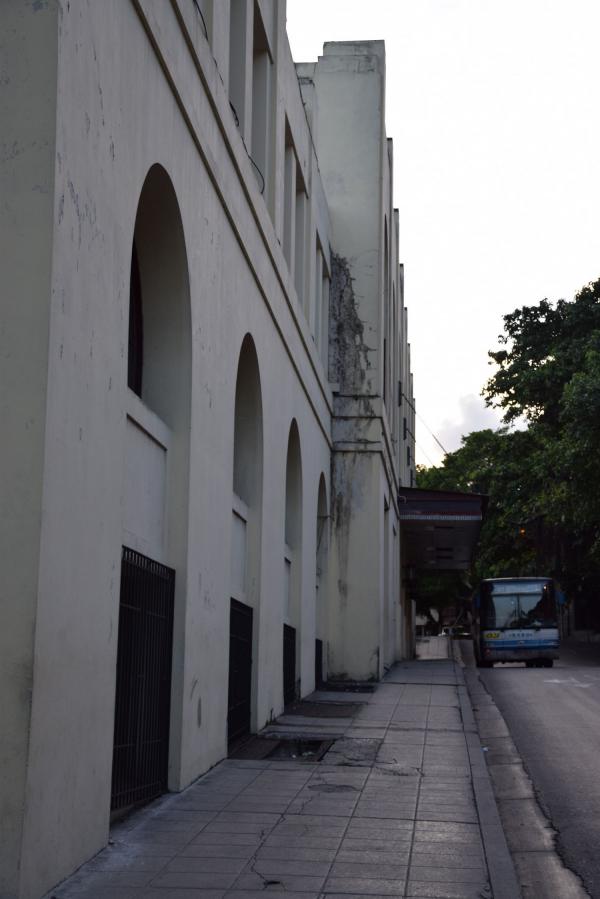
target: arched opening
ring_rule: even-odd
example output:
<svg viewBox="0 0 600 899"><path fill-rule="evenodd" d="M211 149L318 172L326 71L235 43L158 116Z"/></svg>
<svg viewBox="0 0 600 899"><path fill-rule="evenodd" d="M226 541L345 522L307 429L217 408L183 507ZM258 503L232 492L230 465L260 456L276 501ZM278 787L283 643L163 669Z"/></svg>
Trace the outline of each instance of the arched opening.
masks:
<svg viewBox="0 0 600 899"><path fill-rule="evenodd" d="M189 281L186 250L178 202L169 175L159 164L150 169L143 186L136 216L131 258L128 351L128 385L173 431L189 423L191 352Z"/></svg>
<svg viewBox="0 0 600 899"><path fill-rule="evenodd" d="M258 361L254 343L250 335L246 335L240 353L236 383L235 406L232 509L230 628L228 716L228 738L229 744L249 733L256 715L257 671L252 665L252 657L257 658L258 617L260 610L260 570L263 451L262 401Z"/></svg>
<svg viewBox="0 0 600 899"><path fill-rule="evenodd" d="M154 165L147 174L140 196L131 247L127 379L129 390L125 391L126 429L121 582L118 637L111 807L114 812L151 799L165 790L179 787L180 773L183 663L172 672L172 657L183 659L185 648L184 614L187 579L187 557L191 367L190 294L186 247L179 205L169 176L161 166Z"/></svg>
<svg viewBox="0 0 600 899"><path fill-rule="evenodd" d="M398 457L398 444L397 421L398 398L395 395L399 379L398 364L398 323L396 301L396 293L395 284L392 284L392 308L391 331L391 391L392 395L391 408L391 427L392 439L397 463Z"/></svg>
<svg viewBox="0 0 600 899"><path fill-rule="evenodd" d="M285 531L284 562L285 589L284 602L283 673L284 704L287 705L300 695L298 647L300 634L301 608L302 514L302 472L300 442L297 424L295 420L291 424L288 441L286 475Z"/></svg>
<svg viewBox="0 0 600 899"><path fill-rule="evenodd" d="M392 600L391 578L390 525L389 501L384 497L383 532L383 624L382 644L384 669L389 669L393 663L392 616L392 610L391 606Z"/></svg>
<svg viewBox="0 0 600 899"><path fill-rule="evenodd" d="M383 401L387 408L389 404L389 357L390 353L389 338L389 257L387 217L384 221L384 255L383 278L383 304L382 327L382 350L383 354L382 375L382 389Z"/></svg>
<svg viewBox="0 0 600 899"><path fill-rule="evenodd" d="M318 688L326 678L326 658L325 649L327 645L327 569L329 546L329 522L327 496L325 477L321 474L318 493L316 532L316 572L315 595L316 612L315 616L316 626L315 653L315 687Z"/></svg>

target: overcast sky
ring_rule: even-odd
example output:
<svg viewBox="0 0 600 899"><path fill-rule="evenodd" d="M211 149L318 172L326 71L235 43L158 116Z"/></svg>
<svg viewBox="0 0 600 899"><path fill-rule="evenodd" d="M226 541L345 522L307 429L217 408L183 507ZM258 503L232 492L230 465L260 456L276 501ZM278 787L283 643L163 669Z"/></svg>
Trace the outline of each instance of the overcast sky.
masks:
<svg viewBox="0 0 600 899"><path fill-rule="evenodd" d="M491 372L486 352L496 347L503 315L522 305L533 305L543 298L571 298L582 285L600 276L600 0L287 0L288 33L295 61L316 60L326 40L385 39L387 54L387 132L395 141L395 204L400 210L400 256L405 265L405 291L418 413L450 452L459 446L461 434L497 424L498 415L485 408L479 392ZM439 463L442 453L423 425L417 421L417 461Z"/></svg>

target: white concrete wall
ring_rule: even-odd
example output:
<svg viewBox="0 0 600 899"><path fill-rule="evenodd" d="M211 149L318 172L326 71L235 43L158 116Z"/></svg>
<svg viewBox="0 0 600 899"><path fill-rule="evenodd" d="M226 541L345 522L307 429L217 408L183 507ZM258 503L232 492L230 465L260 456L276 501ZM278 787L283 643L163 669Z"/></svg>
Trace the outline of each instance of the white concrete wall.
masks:
<svg viewBox="0 0 600 899"><path fill-rule="evenodd" d="M59 10L56 3L40 5L20 0L6 0L1 10L0 49L3 75L0 96L0 195L2 199L0 218L0 256L2 263L0 346L0 406L2 425L0 448L0 557L2 564L0 651L0 705L2 717L0 748L0 896L18 896L33 677L33 653L38 587L40 533L45 516L42 505L42 481L46 412L46 381L52 269L52 225L54 213L54 190L56 79Z"/></svg>
<svg viewBox="0 0 600 899"><path fill-rule="evenodd" d="M230 588L232 458L235 386L239 350L246 332L255 338L262 386L265 482L262 515L261 600L256 625L260 630L255 727L282 710L283 528L287 434L292 417L298 421L303 460L302 643L298 650L303 694L314 686L314 575L316 503L320 475L329 473L329 389L277 241L208 49L199 41L198 50L229 131L223 140L176 19L160 2L143 4L148 17L143 24L131 5L113 0L111 7L63 8L58 69L58 130L55 172L48 171L55 219L46 216L43 240L53 248L53 277L40 297L50 306L47 427L45 437L43 506L31 739L26 802L31 811L24 825L22 896L34 897L104 845L108 827L121 539L173 565L166 536L164 450L128 421L132 397L125 384L131 238L141 189L150 166L160 162L173 182L185 235L191 299L192 380L187 571L176 571L186 585L174 658L173 724L180 727L171 742L170 785L180 789L226 754L228 624ZM177 90L175 97L143 27L158 28L157 37ZM301 100L295 83L290 118L300 122ZM140 77L122 79L123 67Z"/></svg>
<svg viewBox="0 0 600 899"><path fill-rule="evenodd" d="M7 109L9 156L0 173L6 203L0 216L0 236L9 253L7 324L0 337L12 352L0 354L3 411L8 433L3 445L2 500L12 512L2 525L2 559L19 563L7 569L9 642L2 652L1 698L11 739L2 757L4 850L0 894L35 899L105 845L108 834L122 543L177 569L168 786L179 790L226 755L230 596L239 590L253 606L255 634L252 725L257 730L283 709L282 638L285 604L286 462L290 425L297 424L301 464L301 528L295 553L296 581L297 670L302 696L313 690L315 635L328 640L330 673L360 678L382 676L385 651L398 654L389 639L399 571L390 555L384 575L384 502L389 503L388 532L396 526L394 454L380 399L380 281L382 194L383 125L382 56L353 48L360 88L344 125L361 135L349 161L348 180L329 184L317 159L285 33L285 2L261 0L260 7L273 59L269 193L264 197L229 106L229 2L213 3L207 41L192 0L152 0L107 0L101 4L10 2L0 8L0 34L16 28ZM154 301L179 299L165 339L174 378L158 379L145 403L126 386L131 252L140 195L149 170L162 166L177 266L159 265ZM366 324L365 407L361 397L336 408L314 319L317 236L324 270L334 275L330 244L349 259ZM262 495L248 514L245 549L232 513L235 400L239 355L248 334L255 345L262 412ZM282 251L286 119L307 194L304 293L301 299ZM317 623L315 599L319 480L323 479L334 519L319 597L325 611ZM321 133L320 105L336 101L315 91L309 113ZM332 439L349 454L337 453L330 485Z"/></svg>
<svg viewBox="0 0 600 899"><path fill-rule="evenodd" d="M400 567L392 553L394 527L398 533L397 496L401 475L398 441L397 374L401 366L398 315L400 290L398 280L398 228L392 202L393 181L391 144L385 138L385 58L383 41L326 44L318 63L299 67L329 208L335 252L331 300L334 319L330 335L330 375L334 383L334 461L331 584L340 583L339 591L330 590L329 669L331 676L360 679L380 677L385 667L402 655L402 620L397 613L400 603ZM384 339L388 347L384 374ZM396 318L392 314L394 293L396 297Z"/></svg>

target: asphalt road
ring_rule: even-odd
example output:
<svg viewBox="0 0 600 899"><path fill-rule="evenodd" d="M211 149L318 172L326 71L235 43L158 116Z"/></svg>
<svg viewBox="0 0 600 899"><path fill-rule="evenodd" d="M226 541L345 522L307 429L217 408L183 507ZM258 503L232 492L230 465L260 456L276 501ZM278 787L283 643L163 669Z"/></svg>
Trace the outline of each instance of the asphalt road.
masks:
<svg viewBox="0 0 600 899"><path fill-rule="evenodd" d="M568 867L580 876L591 896L600 899L600 646L571 645L561 647L561 656L552 669L527 669L523 666L497 666L492 669L480 671L480 676L501 712L525 766L531 777L541 805L559 834L557 848Z"/></svg>

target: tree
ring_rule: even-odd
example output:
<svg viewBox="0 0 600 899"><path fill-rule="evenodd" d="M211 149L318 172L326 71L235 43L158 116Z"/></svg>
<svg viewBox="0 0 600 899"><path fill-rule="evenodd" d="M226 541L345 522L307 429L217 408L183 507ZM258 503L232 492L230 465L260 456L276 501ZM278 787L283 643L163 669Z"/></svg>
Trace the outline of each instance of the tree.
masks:
<svg viewBox="0 0 600 899"><path fill-rule="evenodd" d="M600 476L600 280L583 287L573 301L560 300L554 305L545 300L535 307L524 307L504 317L505 333L500 339L507 349L489 355L499 368L483 390L486 402L504 410L504 420L508 423L521 416L526 419L539 447L535 462L541 481L535 500L537 512L548 525L561 532L562 566L570 579L593 572L600 561L600 493L595 487ZM574 563L579 568L578 574L572 570ZM573 555L577 562L568 563Z"/></svg>
<svg viewBox="0 0 600 899"><path fill-rule="evenodd" d="M505 426L497 431L476 431L464 438L460 449L446 456L440 468L419 470L418 486L442 489L470 490L489 494L489 504L476 559L477 576L553 574L568 591L596 597L600 583L600 438L600 280L585 286L572 301L560 300L554 304L545 299L536 306L525 306L505 316L500 350L489 354L497 369L482 391L488 405L502 409ZM526 426L521 430L509 430L508 426L520 422ZM600 629L600 607L594 620Z"/></svg>
<svg viewBox="0 0 600 899"><path fill-rule="evenodd" d="M533 537L536 532L536 510L531 507L531 498L535 490L536 468L522 464L523 460L537 451L532 436L528 431L509 431L504 428L497 431L487 430L473 432L462 439L461 449L447 454L440 468L420 469L417 475L417 486L429 489L454 490L486 494L489 499L475 558L473 574L476 580L486 577L534 574L537 561Z"/></svg>
<svg viewBox="0 0 600 899"><path fill-rule="evenodd" d="M576 373L583 370L588 352L600 336L600 280L583 287L572 302L560 299L554 306L546 298L536 306L524 307L504 316L504 333L498 338L505 349L488 354L499 369L488 381L483 391L487 404L502 409L505 423L509 423L520 417L554 429L559 426L565 389Z"/></svg>

